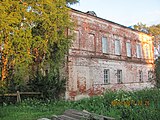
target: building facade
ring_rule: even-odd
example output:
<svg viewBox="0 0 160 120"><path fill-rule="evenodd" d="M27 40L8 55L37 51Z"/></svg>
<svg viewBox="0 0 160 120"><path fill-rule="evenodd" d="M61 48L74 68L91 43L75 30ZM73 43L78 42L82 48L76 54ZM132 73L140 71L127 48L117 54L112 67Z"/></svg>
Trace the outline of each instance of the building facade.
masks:
<svg viewBox="0 0 160 120"><path fill-rule="evenodd" d="M152 36L121 25L98 17L94 14L92 15L88 13L84 13L76 10L72 10L71 15L72 19L76 22L76 27L74 31L75 39L72 46L69 50L67 62L67 69L68 79L67 84L66 99L77 100L82 98L100 94L107 89L115 90L119 89L128 90L135 90L142 89L148 87L153 87L152 78L153 78L154 62L154 50L153 45Z"/></svg>

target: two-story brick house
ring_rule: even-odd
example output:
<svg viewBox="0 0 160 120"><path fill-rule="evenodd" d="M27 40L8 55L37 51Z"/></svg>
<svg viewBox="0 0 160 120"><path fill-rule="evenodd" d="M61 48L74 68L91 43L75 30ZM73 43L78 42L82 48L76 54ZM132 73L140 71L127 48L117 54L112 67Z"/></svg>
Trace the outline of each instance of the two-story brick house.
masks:
<svg viewBox="0 0 160 120"><path fill-rule="evenodd" d="M74 100L93 95L101 93L107 89L116 90L116 89L133 90L142 89L146 87L154 87L151 81L152 77L152 72L154 69L153 59L154 55L153 49L152 36L135 30L119 24L97 17L94 13L93 15L75 10L72 10L71 15L72 19L76 22L76 28L74 31L75 35L75 39L72 46L69 50L67 62L68 81L67 84L66 99L74 99Z"/></svg>

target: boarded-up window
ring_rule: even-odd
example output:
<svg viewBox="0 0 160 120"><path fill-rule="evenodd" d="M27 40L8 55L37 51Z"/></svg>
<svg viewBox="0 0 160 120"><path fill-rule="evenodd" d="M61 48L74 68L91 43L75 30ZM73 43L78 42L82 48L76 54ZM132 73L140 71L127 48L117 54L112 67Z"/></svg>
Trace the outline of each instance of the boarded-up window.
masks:
<svg viewBox="0 0 160 120"><path fill-rule="evenodd" d="M120 50L121 50L120 46L121 48L120 44L120 40L117 40L116 38L115 43L115 53L116 55L120 55L121 54Z"/></svg>
<svg viewBox="0 0 160 120"><path fill-rule="evenodd" d="M131 45L128 41L126 44L126 47L127 57L131 57Z"/></svg>
<svg viewBox="0 0 160 120"><path fill-rule="evenodd" d="M106 37L102 37L102 52L104 53L108 53L108 41Z"/></svg>
<svg viewBox="0 0 160 120"><path fill-rule="evenodd" d="M76 49L80 48L79 47L79 42L80 36L79 35L79 31L74 31L74 38L72 47Z"/></svg>
<svg viewBox="0 0 160 120"><path fill-rule="evenodd" d="M90 51L95 51L95 38L94 34L88 34L88 38L86 42L87 43L86 46L87 50Z"/></svg>
<svg viewBox="0 0 160 120"><path fill-rule="evenodd" d="M137 58L141 58L142 56L141 49L141 45L139 44L137 44L136 47Z"/></svg>

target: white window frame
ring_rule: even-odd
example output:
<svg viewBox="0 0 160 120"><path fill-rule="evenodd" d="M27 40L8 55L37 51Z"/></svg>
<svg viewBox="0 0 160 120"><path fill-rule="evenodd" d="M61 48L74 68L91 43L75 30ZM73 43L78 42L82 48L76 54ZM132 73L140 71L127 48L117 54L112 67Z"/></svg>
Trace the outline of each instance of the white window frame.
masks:
<svg viewBox="0 0 160 120"><path fill-rule="evenodd" d="M131 57L131 43L130 42L126 42L126 49L127 57Z"/></svg>
<svg viewBox="0 0 160 120"><path fill-rule="evenodd" d="M141 44L137 44L136 46L136 50L137 58L142 58L142 53Z"/></svg>
<svg viewBox="0 0 160 120"><path fill-rule="evenodd" d="M120 40L119 39L115 39L115 55L121 55L121 49Z"/></svg>
<svg viewBox="0 0 160 120"><path fill-rule="evenodd" d="M103 35L102 40L102 52L104 53L108 53L109 48L108 41L107 37L104 37Z"/></svg>
<svg viewBox="0 0 160 120"><path fill-rule="evenodd" d="M149 45L147 43L145 47L146 59L149 59L150 55L149 50Z"/></svg>
<svg viewBox="0 0 160 120"><path fill-rule="evenodd" d="M104 69L104 84L109 84L110 80L110 73L109 69Z"/></svg>
<svg viewBox="0 0 160 120"><path fill-rule="evenodd" d="M117 83L122 83L122 70L117 70Z"/></svg>

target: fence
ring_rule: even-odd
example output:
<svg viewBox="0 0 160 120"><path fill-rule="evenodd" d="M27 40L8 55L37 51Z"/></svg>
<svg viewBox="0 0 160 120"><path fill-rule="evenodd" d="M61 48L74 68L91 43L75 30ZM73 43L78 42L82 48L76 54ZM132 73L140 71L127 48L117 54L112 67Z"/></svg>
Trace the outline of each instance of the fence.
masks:
<svg viewBox="0 0 160 120"><path fill-rule="evenodd" d="M16 93L2 94L0 94L0 97L17 97L17 101L16 99L17 102L21 102L21 95L27 95L25 96L34 95L38 95L42 96L42 93L38 92L21 92L17 91Z"/></svg>

